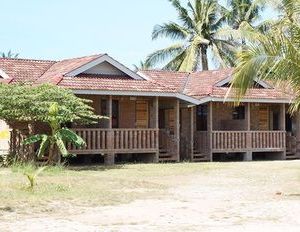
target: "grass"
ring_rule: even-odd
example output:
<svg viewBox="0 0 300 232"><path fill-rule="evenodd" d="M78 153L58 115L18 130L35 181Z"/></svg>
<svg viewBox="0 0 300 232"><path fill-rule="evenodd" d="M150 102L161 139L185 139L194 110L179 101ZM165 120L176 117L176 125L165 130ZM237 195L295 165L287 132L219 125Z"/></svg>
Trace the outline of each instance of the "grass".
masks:
<svg viewBox="0 0 300 232"><path fill-rule="evenodd" d="M56 204L60 204L69 205L69 207L90 207L110 205L116 205L131 202L138 199L161 198L167 197L168 191L171 187L182 186L196 180L203 182L203 186L211 186L224 191L230 190L230 186L234 186L239 185L247 187L248 185L275 192L280 191L294 199L299 200L300 186L300 162L267 162L235 163L197 163L161 164L143 164L114 166L109 168L102 166L76 167L50 167L43 171L37 178L37 184L32 192L28 190L28 182L24 173L34 169L33 165L16 165L9 168L0 168L0 220L1 218L1 212L16 212L22 214L29 213L48 212L46 211L56 212L61 207L56 207Z"/></svg>

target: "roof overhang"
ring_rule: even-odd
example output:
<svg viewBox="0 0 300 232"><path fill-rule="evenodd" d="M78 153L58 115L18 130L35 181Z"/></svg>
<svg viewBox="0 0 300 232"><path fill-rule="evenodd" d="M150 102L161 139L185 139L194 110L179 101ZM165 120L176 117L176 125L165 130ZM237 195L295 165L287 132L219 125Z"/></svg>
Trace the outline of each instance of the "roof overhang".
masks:
<svg viewBox="0 0 300 232"><path fill-rule="evenodd" d="M291 99L260 99L248 98L244 98L240 100L240 102L249 103L282 103L289 104L293 103L293 100ZM224 102L222 103L231 102L235 102L238 100L234 98L225 98L213 97L207 96L209 97L205 97L199 100L201 103L199 104L203 104L209 102Z"/></svg>
<svg viewBox="0 0 300 232"><path fill-rule="evenodd" d="M143 80L143 77L142 77L122 64L106 54L103 55L81 66L66 74L64 75L73 77L79 74L84 72L89 69L94 67L95 66L104 62L106 62L110 64L118 69L122 72L126 74L136 80Z"/></svg>
<svg viewBox="0 0 300 232"><path fill-rule="evenodd" d="M94 95L103 95L122 96L143 96L156 97L154 96L163 97L173 97L196 105L201 104L199 100L192 97L190 97L186 95L178 93L162 92L156 92L128 91L119 91L101 90L73 90L74 95L75 94Z"/></svg>

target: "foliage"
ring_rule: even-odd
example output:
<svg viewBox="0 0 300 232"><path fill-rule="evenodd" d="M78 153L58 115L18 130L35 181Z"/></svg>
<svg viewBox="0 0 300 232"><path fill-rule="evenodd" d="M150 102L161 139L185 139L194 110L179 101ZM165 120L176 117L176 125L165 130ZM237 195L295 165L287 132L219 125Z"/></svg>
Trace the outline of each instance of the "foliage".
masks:
<svg viewBox="0 0 300 232"><path fill-rule="evenodd" d="M14 85L0 84L0 118L8 122L12 120L14 121L37 122L48 122L52 119L48 112L49 108L55 101L59 106L59 110L57 116L58 124L62 124L70 122L75 123L92 123L99 120L100 117L95 115L92 107L88 105L91 101L77 97L69 90L65 89L49 84L41 85L33 87L25 85Z"/></svg>
<svg viewBox="0 0 300 232"><path fill-rule="evenodd" d="M60 153L64 156L70 155L65 146L65 142L70 142L77 146L77 147L81 147L85 146L84 140L71 130L67 128L61 128L61 124L59 120L59 107L58 103L53 103L50 107L47 115L48 119L47 123L48 123L51 129L51 135L41 134L34 135L24 140L25 145L33 144L39 142L40 144L39 150L37 155L38 159L43 157L47 148L49 148L48 162L52 162L54 158L55 146L56 145Z"/></svg>
<svg viewBox="0 0 300 232"><path fill-rule="evenodd" d="M238 101L244 96L249 88L251 88L256 78L274 81L275 83L279 84L284 88L292 88L296 94L295 99L295 103L292 108L292 111L297 111L300 107L300 2L296 0L284 0L280 3L282 8L281 12L282 17L274 23L266 35L253 31L251 35L256 37L244 50L239 53L237 66L234 72L234 76L231 87L236 91Z"/></svg>
<svg viewBox="0 0 300 232"><path fill-rule="evenodd" d="M208 52L211 52L218 62L223 66L232 65L236 45L233 40L228 40L229 35L223 30L221 36L219 36L220 31L226 23L226 14L227 10L219 4L217 0L200 0L188 1L186 8L181 5L180 0L169 0L178 13L179 23L171 22L155 26L152 35L152 39L157 39L161 37L166 37L178 42L166 48L154 52L147 57L146 64L151 67L163 62L168 61L168 63L162 68L166 69L184 71L194 71L199 69L206 70L208 69Z"/></svg>
<svg viewBox="0 0 300 232"><path fill-rule="evenodd" d="M18 58L19 54L17 53L13 53L10 49L7 53L3 52L0 53L0 56L3 58Z"/></svg>
<svg viewBox="0 0 300 232"><path fill-rule="evenodd" d="M36 180L39 174L43 172L47 167L48 166L45 166L41 167L33 171L29 172L25 172L24 174L27 178L29 182L29 189L32 190L33 190L35 185L36 185Z"/></svg>
<svg viewBox="0 0 300 232"><path fill-rule="evenodd" d="M254 24L259 18L260 20L260 14L262 10L263 10L267 1L265 0L228 0L228 8L229 8L226 14L226 17L229 25L234 29L239 29L240 25L245 22L246 22L252 26L254 26Z"/></svg>

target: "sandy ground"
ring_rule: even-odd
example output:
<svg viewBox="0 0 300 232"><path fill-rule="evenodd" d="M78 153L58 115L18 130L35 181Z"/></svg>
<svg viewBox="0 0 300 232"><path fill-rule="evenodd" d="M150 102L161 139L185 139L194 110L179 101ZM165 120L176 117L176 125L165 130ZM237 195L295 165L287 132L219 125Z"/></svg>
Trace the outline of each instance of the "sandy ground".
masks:
<svg viewBox="0 0 300 232"><path fill-rule="evenodd" d="M138 200L124 205L83 208L77 207L61 202L52 203L54 207L60 207L64 211L55 215L44 213L24 215L18 215L13 212L7 212L0 222L0 231L69 231L222 231L231 232L240 231L247 232L258 231L287 232L300 231L300 198L299 193L291 192L284 192L289 183L285 181L284 184L276 175L265 173L267 177L259 181L254 180L254 174L240 178L235 173L225 172L229 176L224 177L223 171L215 171L208 176L204 176L200 174L193 174L178 178L178 182L182 185L168 189L168 194L157 199Z"/></svg>

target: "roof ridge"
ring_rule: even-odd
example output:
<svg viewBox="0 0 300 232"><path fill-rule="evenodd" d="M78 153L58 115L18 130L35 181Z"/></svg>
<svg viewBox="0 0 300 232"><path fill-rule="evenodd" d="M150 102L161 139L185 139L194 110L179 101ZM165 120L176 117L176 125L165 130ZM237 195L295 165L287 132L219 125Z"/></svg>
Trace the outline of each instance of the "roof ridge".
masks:
<svg viewBox="0 0 300 232"><path fill-rule="evenodd" d="M187 74L190 72L182 71L178 71L170 70L156 69L153 69L149 70L138 70L141 72L162 72L177 73L183 73Z"/></svg>
<svg viewBox="0 0 300 232"><path fill-rule="evenodd" d="M181 91L182 93L186 92L183 90L185 90L188 83L191 77L191 73L187 73L189 74L186 76L186 79Z"/></svg>
<svg viewBox="0 0 300 232"><path fill-rule="evenodd" d="M55 60L39 59L23 58L12 58L4 57L0 57L0 60L12 60L27 61L42 62L59 62Z"/></svg>
<svg viewBox="0 0 300 232"><path fill-rule="evenodd" d="M104 55L108 55L105 53L103 54L97 54L89 55L78 57L69 58L63 59L57 62L67 61L70 60L81 59L89 57L100 57Z"/></svg>

